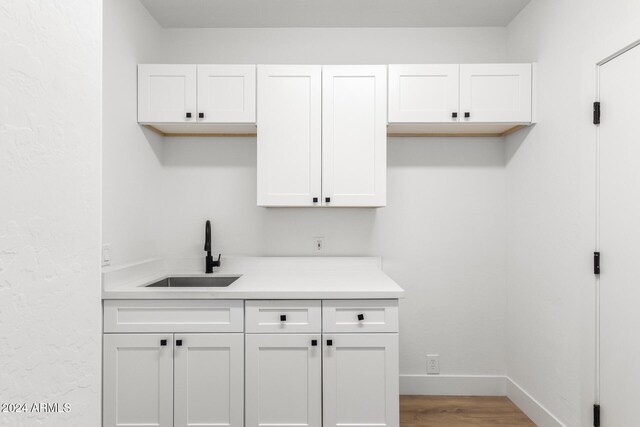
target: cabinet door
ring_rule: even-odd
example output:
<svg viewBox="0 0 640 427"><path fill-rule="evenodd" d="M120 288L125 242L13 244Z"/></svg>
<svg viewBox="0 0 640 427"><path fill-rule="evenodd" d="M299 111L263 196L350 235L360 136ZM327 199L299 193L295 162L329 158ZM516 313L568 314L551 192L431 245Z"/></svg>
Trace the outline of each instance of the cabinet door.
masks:
<svg viewBox="0 0 640 427"><path fill-rule="evenodd" d="M173 425L173 340L171 334L105 334L104 338L103 357L103 427L148 426L169 427Z"/></svg>
<svg viewBox="0 0 640 427"><path fill-rule="evenodd" d="M174 412L175 427L199 426L220 426L243 427L244 401L244 334L176 334L174 366L175 371Z"/></svg>
<svg viewBox="0 0 640 427"><path fill-rule="evenodd" d="M508 122L521 123L529 123L532 119L532 64L462 64L460 68L460 104L461 122L492 123Z"/></svg>
<svg viewBox="0 0 640 427"><path fill-rule="evenodd" d="M196 105L196 93L197 77L196 65L164 64L140 64L138 68L138 121L142 123L195 123L197 114Z"/></svg>
<svg viewBox="0 0 640 427"><path fill-rule="evenodd" d="M313 199L321 197L321 66L285 66L258 66L257 167L257 203L261 206L314 206Z"/></svg>
<svg viewBox="0 0 640 427"><path fill-rule="evenodd" d="M201 123L255 123L256 111L256 65L197 65L197 71L198 87L197 91L198 97L198 116L197 121Z"/></svg>
<svg viewBox="0 0 640 427"><path fill-rule="evenodd" d="M323 152L322 175L323 206L386 206L386 132L387 104L386 99L387 89L386 66L325 66L323 70L323 113L322 148Z"/></svg>
<svg viewBox="0 0 640 427"><path fill-rule="evenodd" d="M375 426L398 427L399 421L398 334L329 334L323 336L324 353L323 412L323 427L352 426Z"/></svg>
<svg viewBox="0 0 640 427"><path fill-rule="evenodd" d="M428 65L389 65L389 123L445 123L458 122L459 118L458 110L459 98L459 64L430 64Z"/></svg>
<svg viewBox="0 0 640 427"><path fill-rule="evenodd" d="M322 398L321 393L321 356L320 335L307 334L303 335L285 334L246 334L246 359L245 363L246 375L246 427L266 426L273 427L320 427ZM314 339L317 345L313 346Z"/></svg>

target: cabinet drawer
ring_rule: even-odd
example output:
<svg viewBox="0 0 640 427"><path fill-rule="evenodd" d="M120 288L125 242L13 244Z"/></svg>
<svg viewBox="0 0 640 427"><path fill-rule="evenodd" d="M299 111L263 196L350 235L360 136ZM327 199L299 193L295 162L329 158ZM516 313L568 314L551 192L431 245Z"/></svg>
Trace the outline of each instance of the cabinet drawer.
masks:
<svg viewBox="0 0 640 427"><path fill-rule="evenodd" d="M239 300L104 300L104 332L110 333L115 332L243 332L243 302Z"/></svg>
<svg viewBox="0 0 640 427"><path fill-rule="evenodd" d="M246 311L246 333L317 333L321 331L321 305L320 301L297 301L293 300L271 301L246 301L245 307Z"/></svg>
<svg viewBox="0 0 640 427"><path fill-rule="evenodd" d="M398 332L398 300L327 300L323 302L323 332L333 333L346 332Z"/></svg>

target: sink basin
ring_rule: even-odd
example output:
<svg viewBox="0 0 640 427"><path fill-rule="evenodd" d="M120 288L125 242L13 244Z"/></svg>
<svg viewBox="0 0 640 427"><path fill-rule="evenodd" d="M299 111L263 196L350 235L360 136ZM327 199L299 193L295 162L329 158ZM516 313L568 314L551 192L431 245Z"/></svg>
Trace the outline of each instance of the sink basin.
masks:
<svg viewBox="0 0 640 427"><path fill-rule="evenodd" d="M241 276L215 276L211 277L169 277L146 286L147 287L164 287L179 288L202 287L227 287L237 280Z"/></svg>

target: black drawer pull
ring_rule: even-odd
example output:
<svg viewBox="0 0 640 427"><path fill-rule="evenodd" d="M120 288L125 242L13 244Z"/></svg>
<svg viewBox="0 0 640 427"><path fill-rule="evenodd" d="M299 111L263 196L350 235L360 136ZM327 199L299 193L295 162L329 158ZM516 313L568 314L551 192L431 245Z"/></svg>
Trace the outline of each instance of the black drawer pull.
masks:
<svg viewBox="0 0 640 427"><path fill-rule="evenodd" d="M327 346L331 346L333 345L333 341L332 339L328 339L327 342Z"/></svg>
<svg viewBox="0 0 640 427"><path fill-rule="evenodd" d="M182 340L176 340L176 346L182 346Z"/></svg>
<svg viewBox="0 0 640 427"><path fill-rule="evenodd" d="M358 321L363 321L364 319L364 314L358 314L357 317Z"/></svg>
<svg viewBox="0 0 640 427"><path fill-rule="evenodd" d="M465 118L470 118L470 112L465 112L464 115Z"/></svg>
<svg viewBox="0 0 640 427"><path fill-rule="evenodd" d="M456 112L452 112L452 118L456 118L458 117L458 113Z"/></svg>
<svg viewBox="0 0 640 427"><path fill-rule="evenodd" d="M280 315L280 320L281 322L285 322L287 320L287 316L285 315Z"/></svg>
<svg viewBox="0 0 640 427"><path fill-rule="evenodd" d="M200 112L199 114L199 118L202 118L200 119L204 118L204 113Z"/></svg>
<svg viewBox="0 0 640 427"><path fill-rule="evenodd" d="M191 112L187 112L186 114L186 118L190 118L192 117L192 113Z"/></svg>
<svg viewBox="0 0 640 427"><path fill-rule="evenodd" d="M160 342L161 347L162 346L166 346L167 345L167 341L166 339L162 339Z"/></svg>
<svg viewBox="0 0 640 427"><path fill-rule="evenodd" d="M326 197L325 200L326 203L330 203L331 199L330 197Z"/></svg>
<svg viewBox="0 0 640 427"><path fill-rule="evenodd" d="M311 342L311 346L317 346L318 343L316 339L313 339Z"/></svg>
<svg viewBox="0 0 640 427"><path fill-rule="evenodd" d="M313 203L317 203L318 201L318 197L313 197Z"/></svg>

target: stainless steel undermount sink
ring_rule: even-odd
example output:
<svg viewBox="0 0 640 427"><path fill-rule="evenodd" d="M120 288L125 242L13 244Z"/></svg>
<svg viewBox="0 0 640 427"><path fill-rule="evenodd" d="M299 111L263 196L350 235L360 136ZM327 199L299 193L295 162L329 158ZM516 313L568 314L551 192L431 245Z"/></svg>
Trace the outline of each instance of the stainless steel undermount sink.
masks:
<svg viewBox="0 0 640 427"><path fill-rule="evenodd" d="M169 277L145 286L148 287L179 288L202 287L227 287L237 280L241 276L213 276L211 277Z"/></svg>

